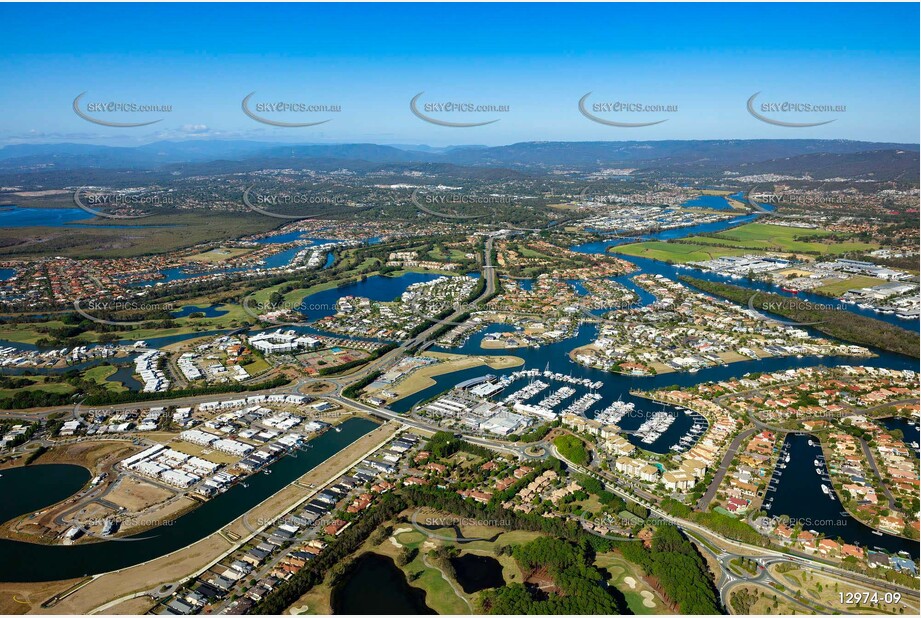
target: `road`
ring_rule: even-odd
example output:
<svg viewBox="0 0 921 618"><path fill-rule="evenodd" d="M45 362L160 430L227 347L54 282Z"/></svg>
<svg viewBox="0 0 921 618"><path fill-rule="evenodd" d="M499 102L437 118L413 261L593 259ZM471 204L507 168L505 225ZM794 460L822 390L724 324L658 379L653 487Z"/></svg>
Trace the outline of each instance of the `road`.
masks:
<svg viewBox="0 0 921 618"><path fill-rule="evenodd" d="M299 392L306 384L320 380L334 385L334 392L326 397L379 418L397 421L407 427L428 432L440 431L439 426L403 416L384 408L372 406L343 397L342 390L377 371L384 371L400 359L405 352L423 344L446 323L456 320L483 298L491 296L496 290L496 273L491 261L493 238L488 238L485 245L482 275L486 282L483 292L442 320L433 320L432 326L355 372L340 377L304 378L283 387L245 394L265 394L281 392ZM723 552L721 561L742 555L759 556L761 560L794 562L850 579L916 596L918 591L855 574L808 557L789 554L743 543L729 539L693 522L672 516L662 510L652 501L652 497L631 487L629 491L605 476L572 463L560 455L552 445L548 445L554 455L574 470L598 479L613 493L642 505L659 518L677 526L687 533L697 536L716 540L724 545L736 548L741 553ZM239 398L241 393L234 393L224 397L209 395L107 406L112 410L162 405L189 406L206 401ZM741 442L759 428L769 426L756 421L756 428L738 435L728 449L715 478L703 500L709 503ZM468 442L526 459L526 447L475 436L461 435ZM54 412L71 412L74 406L62 406L37 412L40 417ZM739 577L726 572L724 587ZM36 419L36 412L24 412L20 416Z"/></svg>
<svg viewBox="0 0 921 618"><path fill-rule="evenodd" d="M360 369L344 376L317 378L303 378L294 383L275 388L222 395L203 395L100 406L112 411L131 410L141 407L176 406L191 406L210 401L218 401L252 395L280 393L298 393L303 386L312 382L321 381L333 384L337 396L350 385L359 381L375 371L382 371L394 364L402 357L405 352L423 344L438 330L445 324L456 320L466 312L471 310L482 299L487 298L496 293L496 274L492 259L494 239L490 237L485 241L482 275L487 283L480 295L470 300L447 317L441 320L432 319L433 324L418 335L404 342L400 346L365 365ZM53 414L74 414L74 410L80 408L70 405L9 411L0 411L0 418L11 418L33 420L43 419Z"/></svg>
<svg viewBox="0 0 921 618"><path fill-rule="evenodd" d="M738 552L724 552L737 556L757 557L761 561L785 561L834 574L839 577L908 595L914 598L919 596L918 590L857 574L808 556L800 555L790 550L784 552L759 546L751 545L725 537L699 524L668 514L655 504L637 497L635 494L628 493L610 479L594 471L587 469L568 460L559 453L555 447L551 447L555 457L566 463L569 468L597 479L609 490L623 498L636 502L646 508L658 518L673 524L691 536L715 539L718 543L735 548Z"/></svg>
<svg viewBox="0 0 921 618"><path fill-rule="evenodd" d="M87 613L94 614L103 613L125 601L147 595L157 599L169 595L183 584L197 578L225 560L258 536L277 523L279 517L294 510L311 499L331 482L344 474L381 447L393 439L396 434L388 435L359 456L354 457L328 477L329 481L318 485L293 503L285 506L278 516L261 521L259 527L249 530L245 513L242 517L243 525L250 531L249 535L232 540L226 535L221 536L230 543L230 547L213 560L191 574L179 577L173 583L167 583L166 590L161 590L163 584L159 584L152 589L133 593L108 601ZM263 506L274 497L270 496L254 507L248 513ZM232 526L238 519L234 520L213 534L219 534L225 529ZM172 554L166 554L150 561L161 560ZM93 576L93 580L108 574L104 573ZM173 551L173 555L188 548L183 548ZM135 568L142 565L134 565L120 570ZM117 573L121 570L110 572Z"/></svg>
<svg viewBox="0 0 921 618"><path fill-rule="evenodd" d="M702 511L706 511L709 504L715 496L742 442L748 439L758 431L758 428L754 428L740 432L727 448L719 467L716 471L712 480L706 492L699 501L697 508Z"/></svg>
<svg viewBox="0 0 921 618"><path fill-rule="evenodd" d="M891 510L896 510L896 502L880 472L871 449L867 441L862 436L859 440L868 464L870 468L878 480L879 486L886 496Z"/></svg>

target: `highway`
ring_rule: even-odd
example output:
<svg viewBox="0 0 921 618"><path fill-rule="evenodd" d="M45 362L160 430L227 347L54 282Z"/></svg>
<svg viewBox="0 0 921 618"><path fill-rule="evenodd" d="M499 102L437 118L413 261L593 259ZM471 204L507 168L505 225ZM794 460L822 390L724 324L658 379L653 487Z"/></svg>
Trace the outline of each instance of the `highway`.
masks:
<svg viewBox="0 0 921 618"><path fill-rule="evenodd" d="M158 406L192 406L202 402L237 398L254 394L285 393L299 393L308 384L319 382L333 384L334 392L322 395L344 406L353 408L375 417L398 422L409 428L425 432L441 431L438 425L407 417L384 408L370 405L344 397L342 393L349 386L359 382L374 372L385 371L399 360L404 353L426 343L445 323L453 321L472 309L481 299L491 297L496 291L496 272L491 260L494 239L490 237L485 241L482 274L486 283L481 294L464 304L443 320L432 319L432 325L394 349L348 375L336 377L311 378L305 377L282 387L244 393L232 393L220 396L210 395L121 404L106 407L114 410ZM540 444L545 447L572 470L594 477L609 490L623 498L639 503L659 519L673 524L697 539L708 539L717 547L733 547L734 551L711 552L720 564L723 571L719 593L725 604L725 594L733 586L746 580L731 571L727 566L732 559L741 556L757 557L759 564L765 565L776 562L790 562L836 575L836 576L917 597L919 591L850 572L812 558L751 545L727 538L696 523L670 515L658 507L651 495L631 486L629 490L595 471L577 465L561 456L552 445ZM756 429L747 430L736 436L725 455L710 487L700 503L706 505L710 501L742 441L759 428L769 426L756 420ZM460 434L465 441L524 459L532 458L525 450L536 445L517 445L477 436ZM56 412L79 414L79 410L71 406L60 407L31 411L3 412L3 416L34 419ZM758 576L750 580L756 583L766 576L762 571Z"/></svg>

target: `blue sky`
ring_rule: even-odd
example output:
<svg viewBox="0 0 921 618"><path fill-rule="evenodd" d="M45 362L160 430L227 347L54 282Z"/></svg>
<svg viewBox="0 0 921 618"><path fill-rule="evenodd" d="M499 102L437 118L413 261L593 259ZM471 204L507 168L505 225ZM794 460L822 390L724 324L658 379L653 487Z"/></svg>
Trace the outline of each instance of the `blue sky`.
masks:
<svg viewBox="0 0 921 618"><path fill-rule="evenodd" d="M4 33L0 80L0 102L6 110L0 123L0 144L65 141L128 145L163 139L223 138L292 141L305 143L368 142L395 144L503 144L521 141L767 138L822 138L919 142L919 8L917 4L766 4L528 4L268 5L262 4L0 5ZM86 90L86 101L172 105L170 113L95 115L115 121L164 120L149 127L109 128L80 119L71 108L74 97ZM241 112L241 99L255 90L254 103L276 101L342 106L338 113L261 114L272 119L293 122L333 119L320 127L278 128L256 122ZM793 122L836 120L828 125L806 128L780 127L757 120L746 111L746 99L760 91L759 101L846 105L844 113L764 114ZM422 104L448 101L509 106L506 113L428 115L444 120L465 122L501 119L487 126L460 128L425 123L410 112L409 100L423 90ZM669 119L659 125L636 128L611 127L591 121L578 112L578 100L591 91L589 103L618 102L678 106L670 113L597 113L608 120L635 122Z"/></svg>

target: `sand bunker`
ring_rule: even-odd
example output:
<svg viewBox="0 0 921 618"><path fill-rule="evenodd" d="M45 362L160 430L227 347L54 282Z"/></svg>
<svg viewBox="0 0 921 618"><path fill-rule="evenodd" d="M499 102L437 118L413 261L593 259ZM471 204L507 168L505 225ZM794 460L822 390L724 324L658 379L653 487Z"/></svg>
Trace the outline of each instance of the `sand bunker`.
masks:
<svg viewBox="0 0 921 618"><path fill-rule="evenodd" d="M636 580L632 577L628 576L624 578L624 583L626 583L630 588L631 589L636 589Z"/></svg>
<svg viewBox="0 0 921 618"><path fill-rule="evenodd" d="M655 604L653 600L654 598L652 593L648 591L643 591L640 593L643 599L643 605L648 608L654 608Z"/></svg>

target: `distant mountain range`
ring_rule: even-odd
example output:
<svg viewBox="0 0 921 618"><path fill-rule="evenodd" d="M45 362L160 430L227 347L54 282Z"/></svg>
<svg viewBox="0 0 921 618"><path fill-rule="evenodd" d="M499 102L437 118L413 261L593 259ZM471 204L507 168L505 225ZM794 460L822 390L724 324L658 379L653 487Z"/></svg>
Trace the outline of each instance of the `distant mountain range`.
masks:
<svg viewBox="0 0 921 618"><path fill-rule="evenodd" d="M554 169L572 169L590 171L613 167L624 167L694 173L718 173L724 171L748 174L809 174L817 179L840 176L906 180L918 177L919 145L838 140L780 139L774 140L686 140L586 142L526 142L502 146L465 146L434 148L422 145L400 146L369 144L283 144L266 142L218 140L163 141L135 147L119 147L77 144L12 145L0 148L0 171L19 174L40 171L89 169L120 169L151 170L190 164L217 164L204 166L225 170L239 166L248 170L263 164L302 166L309 164L372 167L376 164L443 164L459 166L501 168L537 173Z"/></svg>

